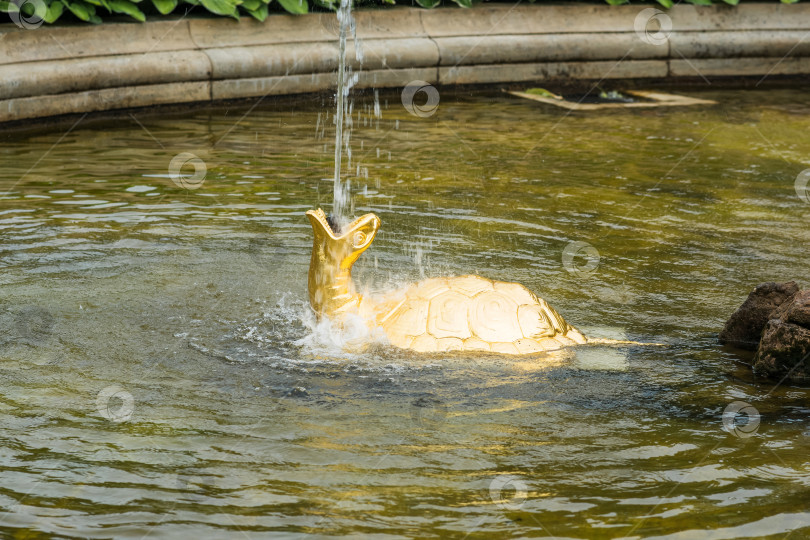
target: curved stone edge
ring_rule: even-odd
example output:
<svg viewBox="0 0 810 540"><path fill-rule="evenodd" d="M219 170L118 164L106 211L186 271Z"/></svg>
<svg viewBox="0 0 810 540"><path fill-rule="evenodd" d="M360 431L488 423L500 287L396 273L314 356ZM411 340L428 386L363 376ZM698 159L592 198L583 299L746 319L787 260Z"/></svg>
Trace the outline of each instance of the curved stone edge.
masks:
<svg viewBox="0 0 810 540"><path fill-rule="evenodd" d="M200 101L208 101L210 97L210 82L201 81L137 86L96 90L63 94L56 96L47 95L27 97L0 101L0 121L11 121L79 113L85 113L177 103L188 103Z"/></svg>
<svg viewBox="0 0 810 540"><path fill-rule="evenodd" d="M747 4L736 6L678 6L666 12L672 23L670 38L658 44L639 33L638 18L651 10L643 6L558 5L489 5L462 12L454 8L428 10L404 7L356 12L357 38L363 42L364 60L351 62L359 69L359 87L401 87L418 78L433 84L482 84L575 79L640 79L793 76L810 74L810 4ZM44 27L26 31L9 24L0 26L0 123L48 116L164 104L317 92L333 88L337 61L337 23L334 14L321 13L301 16L276 15L265 21L181 18L144 23L116 23L93 27Z"/></svg>

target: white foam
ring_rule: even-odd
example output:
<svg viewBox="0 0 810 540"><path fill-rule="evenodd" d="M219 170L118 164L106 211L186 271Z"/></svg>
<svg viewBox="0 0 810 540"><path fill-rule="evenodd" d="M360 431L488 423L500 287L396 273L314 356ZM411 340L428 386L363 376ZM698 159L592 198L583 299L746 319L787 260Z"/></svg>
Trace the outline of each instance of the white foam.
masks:
<svg viewBox="0 0 810 540"><path fill-rule="evenodd" d="M303 352L313 355L346 358L353 357L367 349L369 345L376 343L381 344L387 343L387 338L381 328L371 329L364 319L356 315L350 315L345 318L342 324L336 324L324 316L318 321L311 312L303 321L309 330L308 334L293 343L303 348Z"/></svg>

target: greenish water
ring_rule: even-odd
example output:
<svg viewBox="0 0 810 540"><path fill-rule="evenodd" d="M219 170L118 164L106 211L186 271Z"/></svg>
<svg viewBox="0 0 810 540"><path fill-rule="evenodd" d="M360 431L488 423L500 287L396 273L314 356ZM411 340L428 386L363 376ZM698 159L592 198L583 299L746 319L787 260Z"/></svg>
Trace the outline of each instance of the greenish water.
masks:
<svg viewBox="0 0 810 540"><path fill-rule="evenodd" d="M261 538L362 536L372 538L791 538L810 537L810 391L753 377L737 355L716 345L716 331L756 283L793 278L807 285L810 205L797 197L793 179L810 164L810 96L799 90L689 92L722 101L721 106L581 115L496 93L454 94L444 91L437 114L422 119L405 111L396 92L381 96L382 118L374 118L371 98L355 100L352 162L354 213L377 212L384 227L355 269L360 286L379 291L429 276L471 273L526 284L587 333L661 343L663 347L581 347L560 360L447 355L423 356L378 345L358 354L340 350L342 336L314 324L306 302L306 276L312 239L304 211L331 203L332 128L328 102L277 101L177 112L141 112L112 121L71 121L45 132L3 132L0 148L1 305L0 318L0 536L12 538ZM184 151L200 157L208 171L199 189L180 189L169 176L170 161ZM736 401L748 402L762 414L754 436L738 436L723 429L723 410ZM568 272L562 260L572 242L585 242L598 252L598 266L585 273Z"/></svg>

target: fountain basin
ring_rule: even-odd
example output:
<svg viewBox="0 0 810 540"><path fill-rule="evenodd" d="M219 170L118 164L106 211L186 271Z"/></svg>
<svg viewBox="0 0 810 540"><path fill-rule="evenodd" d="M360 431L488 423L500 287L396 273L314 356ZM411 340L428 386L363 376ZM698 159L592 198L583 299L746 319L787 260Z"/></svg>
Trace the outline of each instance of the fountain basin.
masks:
<svg viewBox="0 0 810 540"><path fill-rule="evenodd" d="M355 213L376 212L386 225L353 271L360 289L384 290L419 279L468 273L526 284L590 336L663 343L666 347L570 347L560 361L461 352L422 356L376 342L360 353L336 347L358 336L337 336L312 321L306 290L313 236L304 211L332 200L332 149L316 126L324 124L324 106L314 100L269 99L256 103L214 104L181 111L136 111L123 119L86 118L72 130L36 128L6 132L0 176L4 303L0 315L0 457L4 495L0 499L0 536L199 538L342 537L367 533L396 538L499 538L504 536L726 538L806 536L810 389L762 379L717 344L716 329L741 302L739 284L778 275L808 283L806 258L796 255L809 241L810 203L798 196L794 180L804 165L810 97L803 89L711 90L698 93L717 106L621 110L575 115L504 94L442 89L442 103L432 118L417 117L402 107L399 91L379 91L379 125L370 95L355 96L355 111L376 121L354 123L354 161L370 172L355 180ZM179 186L167 169L179 152L197 154L208 173L196 183ZM753 410L758 432L736 430L725 412Z"/></svg>

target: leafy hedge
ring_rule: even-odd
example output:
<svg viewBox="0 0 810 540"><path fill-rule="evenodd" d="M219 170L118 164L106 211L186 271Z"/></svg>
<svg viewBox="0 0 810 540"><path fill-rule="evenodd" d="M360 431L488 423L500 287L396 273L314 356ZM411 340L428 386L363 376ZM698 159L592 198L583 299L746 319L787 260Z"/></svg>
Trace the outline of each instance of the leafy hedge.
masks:
<svg viewBox="0 0 810 540"><path fill-rule="evenodd" d="M102 22L102 16L121 14L142 22L146 20L147 15L154 16L167 15L174 12L187 12L191 10L206 10L214 15L238 18L244 15L249 15L260 21L264 21L271 10L299 14L307 13L312 8L318 10L336 10L340 0L0 0L0 12L6 12L14 21L15 15L18 21L21 15L31 22L42 21L50 25L64 16L72 16L82 21L98 24ZM483 0L410 0L425 8L432 8L451 1L462 7L471 7ZM355 0L355 4L395 4L397 0ZM713 0L686 0L687 3L698 5L711 5ZM656 0L662 7L669 8L674 4L673 0ZM630 0L604 0L611 5L627 4ZM718 0L735 6L741 0ZM781 0L782 3L794 3L800 0Z"/></svg>

